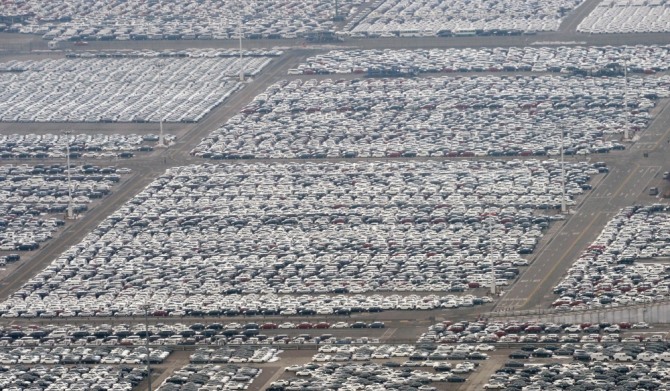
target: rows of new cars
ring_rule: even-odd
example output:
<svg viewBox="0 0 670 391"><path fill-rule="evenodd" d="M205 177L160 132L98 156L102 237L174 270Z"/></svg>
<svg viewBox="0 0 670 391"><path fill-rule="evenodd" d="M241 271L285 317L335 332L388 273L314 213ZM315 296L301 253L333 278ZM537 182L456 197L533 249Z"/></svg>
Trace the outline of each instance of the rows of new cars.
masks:
<svg viewBox="0 0 670 391"><path fill-rule="evenodd" d="M121 49L111 51L101 50L90 50L70 51L66 53L65 58L81 58L85 59L96 58L239 58L241 53L243 58L250 57L277 57L282 55L284 51L277 49L237 49L228 49L222 48L218 49L204 48L200 49L196 48L191 48L186 50L157 50L145 49L141 50ZM16 71L22 69L17 63L11 61L7 63L0 64L0 69L7 71ZM254 69L245 70L245 74L253 75L255 71ZM6 64L12 64L13 68L8 69Z"/></svg>
<svg viewBox="0 0 670 391"><path fill-rule="evenodd" d="M651 332L647 323L591 323L569 324L467 321L455 322L445 321L434 325L419 338L416 345L384 345L379 338L358 338L335 336L336 330L321 330L328 327L328 322L290 324L251 322L233 323L152 324L147 328L152 349L152 361L165 359L170 347L192 345L199 346L190 358L193 363L205 363L275 361L281 347L292 345L311 345L319 349L314 361L336 361L382 359L405 356L411 361L427 362L432 365L435 361L454 360L486 360L488 354L501 344L508 346L520 346L520 352L513 355L530 357L536 349L554 344L572 344L641 345L655 345L666 340L663 331ZM102 363L117 363L125 357L128 364L144 351L147 332L144 324L87 326L70 324L20 327L14 326L3 330L0 345L8 352L30 352L38 346L42 355L53 356L78 355L80 361L94 350ZM352 323L340 322L330 325L331 329L384 328L384 322L375 321L368 323L357 321ZM553 351L545 355L572 355L563 350L549 349ZM47 354L44 349L57 349ZM298 328L295 333L287 329ZM651 356L649 360L662 358Z"/></svg>
<svg viewBox="0 0 670 391"><path fill-rule="evenodd" d="M223 390L243 390L248 389L255 379L262 373L263 369L246 366L241 366L233 364L223 365L195 365L191 364L183 367L175 371L158 387L157 391L162 391Z"/></svg>
<svg viewBox="0 0 670 391"><path fill-rule="evenodd" d="M24 18L24 23L11 25L8 31L14 31L42 35L44 39L58 39L75 41L98 40L115 40L199 39L204 40L237 38L241 30L246 38L292 38L312 32L332 28L337 6L340 15L346 17L356 2L352 0L341 0L336 4L327 0L306 1L256 0L242 2L208 0L188 3L172 2L147 3L139 0L126 1L112 4L102 1L69 0L65 3L52 4L34 0L8 3L3 7L2 15L9 19L14 15L16 22Z"/></svg>
<svg viewBox="0 0 670 391"><path fill-rule="evenodd" d="M421 49L408 49L334 50L307 58L305 62L294 69L289 70L289 74L337 74L366 73L371 76L391 76L411 71L418 73L481 72L516 72L520 71L543 72L556 72L574 74L600 74L614 76L624 75L624 66L632 73L653 73L667 70L670 53L668 45L649 45L647 46L612 46L598 47L572 46L538 47L532 46L522 47L471 48Z"/></svg>
<svg viewBox="0 0 670 391"><path fill-rule="evenodd" d="M278 354L279 352L278 348L264 347L256 349L244 347L220 347L222 348L211 349L201 348L195 351L190 357L190 363L261 363L274 362L279 360Z"/></svg>
<svg viewBox="0 0 670 391"><path fill-rule="evenodd" d="M334 330L349 329L377 329L381 331L385 326L384 322L378 321L367 322L359 321L349 323L344 321L332 322L321 321L285 322L272 322L259 318L255 321L245 323L229 322L216 322L184 324L180 323L168 324L151 324L147 327L141 323L116 325L102 324L97 326L72 324L15 326L0 331L0 347L30 347L39 346L50 347L97 346L128 347L145 345L148 330L150 346L188 346L201 345L225 347L215 351L205 349L197 351L194 362L221 362L222 358L229 356L238 349L231 346L246 345L280 345L369 344L380 343L378 338L346 336L346 333L324 330L330 328ZM236 355L249 356L244 352Z"/></svg>
<svg viewBox="0 0 670 391"><path fill-rule="evenodd" d="M573 390L668 390L667 384L670 379L670 372L665 362L597 362L551 360L547 362L530 363L514 362L507 362L504 367L497 370L482 388L486 389L521 390L533 391L548 390L555 391L568 389ZM581 360L585 360L588 354L580 354Z"/></svg>
<svg viewBox="0 0 670 391"><path fill-rule="evenodd" d="M428 331L419 337L418 343L486 343L490 344L501 343L581 343L618 342L635 343L664 340L663 332L651 333L645 330L651 327L644 322L632 323L625 322L617 323L605 322L597 323L563 324L532 322L494 321L480 321L462 321L458 322L444 321L431 326Z"/></svg>
<svg viewBox="0 0 670 391"><path fill-rule="evenodd" d="M318 353L313 356L313 361L319 362L332 361L368 361L372 359L389 359L393 357L407 357L410 362L405 363L404 366L424 366L420 362L430 361L431 367L439 361L445 371L451 369L451 365L440 362L448 360L484 360L488 359L488 355L483 352L495 350L495 347L491 345L479 344L481 345L460 345L456 346L446 345L440 345L433 350L426 349L409 345L324 345L319 347Z"/></svg>
<svg viewBox="0 0 670 391"><path fill-rule="evenodd" d="M334 80L281 81L269 87L226 123L203 140L191 153L197 156L213 159L364 157L559 155L562 138L567 155L602 153L624 148L616 138L626 126L632 134L646 128L651 118L650 112L659 98L669 96L670 77L628 77L628 96L624 78L541 76L479 76Z"/></svg>
<svg viewBox="0 0 670 391"><path fill-rule="evenodd" d="M438 390L433 384L444 387L444 382L466 382L468 374L475 370L476 365L471 363L467 368L464 364L458 373L444 373L416 368L398 368L371 362L362 363L344 362L329 362L320 364L313 363L287 368L292 374L273 383L266 391L300 390L316 388L353 391L362 389L378 391L386 390L429 391Z"/></svg>
<svg viewBox="0 0 670 391"><path fill-rule="evenodd" d="M561 0L557 1L535 0L530 1L508 0L497 0L493 1L479 0L460 2L425 0L380 0L375 3L372 11L365 16L351 31L351 36L399 36L406 37L429 36L448 36L505 35L557 30L561 21L570 11L581 4L583 0Z"/></svg>
<svg viewBox="0 0 670 391"><path fill-rule="evenodd" d="M6 134L0 135L0 159L66 159L68 144L71 159L109 159L128 158L139 152L151 152L159 140L159 136L151 133L139 135L135 134L76 134L70 135L46 133L47 134ZM173 143L176 138L173 134L164 134L164 144Z"/></svg>
<svg viewBox="0 0 670 391"><path fill-rule="evenodd" d="M622 209L603 229L600 235L582 254L571 267L564 278L554 287L554 292L558 297L552 304L555 308L568 310L572 308L613 306L618 305L650 303L654 301L667 299L670 295L670 268L663 262L656 262L657 259L666 259L670 254L670 215L668 206L663 204L656 204L648 206L633 206Z"/></svg>
<svg viewBox="0 0 670 391"><path fill-rule="evenodd" d="M59 226L65 225L63 218L68 206L70 190L72 195L73 212L80 214L87 210L89 204L108 195L116 183L120 182L126 170L113 167L101 167L87 164L70 167L71 189L68 189L67 172L67 165L59 164L18 165L8 164L0 166L0 252L18 250L25 251L37 249L42 243L52 238Z"/></svg>
<svg viewBox="0 0 670 391"><path fill-rule="evenodd" d="M134 348L101 346L96 347L84 346L74 347L18 347L0 351L0 364L4 365L17 364L105 364L135 364L146 363L148 358L151 363L160 364L169 356L171 350L166 347L151 348L148 353L146 347L138 347Z"/></svg>
<svg viewBox="0 0 670 391"><path fill-rule="evenodd" d="M661 33L670 31L670 3L666 0L652 0L646 1L624 0L604 0L585 18L581 22L577 27L577 31L585 33L597 34L610 33L619 33L623 34L632 33L648 33L650 32Z"/></svg>
<svg viewBox="0 0 670 391"><path fill-rule="evenodd" d="M67 366L63 365L47 366L43 365L31 366L18 366L2 366L0 373L0 388L4 390L22 390L43 389L64 391L69 390L95 390L130 391L146 377L147 373L145 369L133 368L128 366L90 365Z"/></svg>
<svg viewBox="0 0 670 391"><path fill-rule="evenodd" d="M289 315L309 310L318 314L349 313L355 307L365 311L453 308L484 303L481 297L461 296L463 291L490 285L494 276L497 285L508 285L528 262L521 256L532 252L560 208L562 195L560 162L549 160L506 160L481 162L465 161L322 163L304 163L217 165L205 164L171 168L25 284L1 305L2 316L99 316L142 314L141 303L150 302L152 312L159 310L171 315L213 315L262 309ZM573 162L566 164L567 204L575 204L578 196L589 189L591 176L606 168L600 164ZM440 292L429 297L407 294L416 291Z"/></svg>
<svg viewBox="0 0 670 391"><path fill-rule="evenodd" d="M15 61L4 64L5 68L17 69L12 72L0 72L0 120L24 122L157 122L161 120L169 122L196 122L243 85L238 80L240 72L251 75L257 74L271 61L271 57L181 57L177 58L143 57L97 58L74 58Z"/></svg>

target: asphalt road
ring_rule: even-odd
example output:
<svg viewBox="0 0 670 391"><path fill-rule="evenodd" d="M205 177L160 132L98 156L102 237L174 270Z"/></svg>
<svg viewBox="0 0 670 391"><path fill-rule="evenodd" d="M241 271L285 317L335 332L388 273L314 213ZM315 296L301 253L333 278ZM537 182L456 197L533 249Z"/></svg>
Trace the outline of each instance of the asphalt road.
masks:
<svg viewBox="0 0 670 391"><path fill-rule="evenodd" d="M605 225L621 208L637 204L647 204L661 201L647 194L649 187L662 185L661 173L670 168L670 137L670 111L668 102L663 102L664 106L660 111L651 126L643 133L638 141L624 152L616 154L616 158L605 159L608 163L610 171L578 208L572 211L566 223L547 245L534 255L532 263L512 288L506 293L495 308L496 311L502 311L520 309L547 308L556 297L552 293L552 289L579 255L599 234ZM643 157L644 152L648 153L648 158Z"/></svg>
<svg viewBox="0 0 670 391"><path fill-rule="evenodd" d="M578 34L574 30L583 17L594 8L599 0L589 0L566 18L557 32L504 37L418 38L378 39L351 39L332 45L308 45L299 40L245 40L244 45L247 49L278 47L288 50L285 55L275 60L258 76L197 124L166 124L166 131L178 135L177 143L168 149L113 164L133 168L134 174L100 205L89 211L79 220L71 223L53 240L30 259L24 260L13 274L0 282L0 299L4 299L71 245L77 243L104 219L141 190L167 167L206 161L189 156L189 151L205 136L237 112L269 84L286 77L286 70L292 68L307 56L333 48L384 49L389 48L501 47L540 44L632 45L637 44L668 44L668 34L600 35ZM583 249L596 237L607 222L620 208L638 203L647 203L659 201L645 193L648 187L664 185L659 173L669 169L670 110L666 108L660 112L650 128L626 151L589 158L609 163L610 172L573 211L567 220L551 229L554 235L546 236L531 265L514 285L508 289L494 310L545 308L555 299L551 290ZM349 330L326 332L335 333L377 336L386 342L414 340L434 322L447 319L456 320L476 318L479 314L491 310L491 306L446 311L391 311L379 314L361 314L345 320L384 320L389 328L373 333ZM0 124L0 132L23 132L40 133L53 132L66 128L82 132L107 132L124 133L157 132L157 124ZM72 50L84 50L222 48L237 48L237 41L156 41L94 42L84 47L67 47ZM64 52L24 53L33 50L47 50L47 44L38 37L15 34L1 34L0 39L0 60L30 56L63 56ZM142 323L143 319L125 318L34 320L1 318L0 324L47 323ZM504 353L486 362L479 372L474 374L467 385L449 385L449 389L479 389L488 380L488 374L498 368L504 360ZM251 388L257 390L282 375L282 370L275 363ZM181 354L172 357L162 370L162 378L187 362L187 355ZM161 322L230 321L234 319L160 318L149 322ZM305 361L313 351L290 353L291 360ZM94 164L107 164L107 161L93 161ZM650 153L648 158L641 157L643 152ZM307 331L321 334L327 330ZM281 366L288 365L289 361L280 361ZM278 162L283 160L263 160L263 162ZM241 163L223 161L219 164ZM346 159L353 162L366 159ZM252 165L258 161L243 161Z"/></svg>
<svg viewBox="0 0 670 391"><path fill-rule="evenodd" d="M563 20L559 28L558 32L566 34L575 33L578 25L585 17L591 13L602 0L587 0L579 6L566 17Z"/></svg>
<svg viewBox="0 0 670 391"><path fill-rule="evenodd" d="M81 219L70 224L30 259L22 262L12 274L0 281L0 300L4 300L23 285L29 279L43 269L68 248L80 242L83 237L132 197L143 189L159 174L149 167L142 172L136 172L123 186L119 186L112 195L103 203L85 213Z"/></svg>

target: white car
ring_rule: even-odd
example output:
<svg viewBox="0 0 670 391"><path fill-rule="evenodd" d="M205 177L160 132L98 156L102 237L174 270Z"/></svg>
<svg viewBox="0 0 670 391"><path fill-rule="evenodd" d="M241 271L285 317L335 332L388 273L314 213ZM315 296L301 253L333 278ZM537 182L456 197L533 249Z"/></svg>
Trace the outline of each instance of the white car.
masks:
<svg viewBox="0 0 670 391"><path fill-rule="evenodd" d="M648 352L643 352L639 354L638 354L636 358L641 361L648 362L653 362L658 360L658 355L654 353Z"/></svg>
<svg viewBox="0 0 670 391"><path fill-rule="evenodd" d="M313 356L313 361L320 362L324 362L329 361L331 360L331 356L326 354L318 354Z"/></svg>
<svg viewBox="0 0 670 391"><path fill-rule="evenodd" d="M317 350L321 353L333 353L338 351L338 349L336 346L332 345L323 345Z"/></svg>

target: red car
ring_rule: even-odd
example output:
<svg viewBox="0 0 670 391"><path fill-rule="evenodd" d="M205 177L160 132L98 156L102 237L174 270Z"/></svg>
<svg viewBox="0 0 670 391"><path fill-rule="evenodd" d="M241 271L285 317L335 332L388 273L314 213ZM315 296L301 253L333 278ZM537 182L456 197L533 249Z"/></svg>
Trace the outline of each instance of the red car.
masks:
<svg viewBox="0 0 670 391"><path fill-rule="evenodd" d="M275 323L265 323L260 326L260 329L277 329L278 327L279 326Z"/></svg>
<svg viewBox="0 0 670 391"><path fill-rule="evenodd" d="M319 329L326 329L330 328L330 324L326 322L321 322L314 325L314 328Z"/></svg>
<svg viewBox="0 0 670 391"><path fill-rule="evenodd" d="M299 324L295 327L298 329L312 329L313 327L312 323L304 322Z"/></svg>

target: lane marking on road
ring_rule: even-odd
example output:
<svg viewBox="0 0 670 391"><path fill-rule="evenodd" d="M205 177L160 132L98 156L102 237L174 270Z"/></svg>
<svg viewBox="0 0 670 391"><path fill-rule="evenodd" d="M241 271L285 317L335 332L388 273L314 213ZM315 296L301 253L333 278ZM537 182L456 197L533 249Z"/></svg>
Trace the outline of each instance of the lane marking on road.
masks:
<svg viewBox="0 0 670 391"><path fill-rule="evenodd" d="M390 339L390 338L397 330L397 328L388 328L380 337L380 339Z"/></svg>
<svg viewBox="0 0 670 391"><path fill-rule="evenodd" d="M565 259L568 255L574 248L577 243L573 241L571 247L564 252L561 258L554 262L553 266L549 272L545 274L544 280L550 277L557 268L563 263ZM538 283L534 290L525 299L525 301L522 306L526 306L531 299L537 294L542 285L541 283ZM588 232L595 223L598 218L600 214L599 212L598 215L591 219L591 221L586 228L580 232Z"/></svg>
<svg viewBox="0 0 670 391"><path fill-rule="evenodd" d="M666 130L654 145L653 150L658 150L659 146L665 141L666 143L670 143L670 128L669 126ZM658 120L661 115L665 110L668 106L667 102L660 111L661 112L657 113L654 120Z"/></svg>
<svg viewBox="0 0 670 391"><path fill-rule="evenodd" d="M636 170L634 168L627 177L622 181L620 186L616 190L614 193L615 194L621 194L622 189L626 186L627 182L636 174ZM637 163L635 164L636 168L638 166Z"/></svg>

